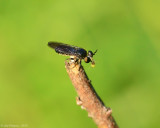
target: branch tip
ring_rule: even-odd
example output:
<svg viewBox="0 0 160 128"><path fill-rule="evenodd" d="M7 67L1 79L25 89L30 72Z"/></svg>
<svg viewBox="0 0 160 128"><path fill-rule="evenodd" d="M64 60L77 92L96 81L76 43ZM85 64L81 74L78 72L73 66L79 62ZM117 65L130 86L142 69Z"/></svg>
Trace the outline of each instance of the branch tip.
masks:
<svg viewBox="0 0 160 128"><path fill-rule="evenodd" d="M78 96L76 99L77 105L80 105L82 109L84 109L88 112L88 116L92 118L96 124L97 124L98 128L118 128L117 124L116 123L111 114L112 114L112 110L108 107L105 107L104 103L103 102L98 95L92 85L91 82L88 77L82 65L81 64L73 63L72 63L65 61L65 67L70 78L75 89L76 89Z"/></svg>

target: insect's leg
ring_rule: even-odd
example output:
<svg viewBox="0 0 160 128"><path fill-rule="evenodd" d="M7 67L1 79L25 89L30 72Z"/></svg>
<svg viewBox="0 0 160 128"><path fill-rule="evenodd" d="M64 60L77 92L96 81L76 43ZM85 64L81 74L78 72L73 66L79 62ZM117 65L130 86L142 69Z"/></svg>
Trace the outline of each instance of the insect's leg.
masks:
<svg viewBox="0 0 160 128"><path fill-rule="evenodd" d="M70 62L75 64L74 65L72 68L75 68L77 64L78 65L79 65L80 68L81 64L81 59L80 59L76 57L72 58L69 59L72 59L72 62L70 60Z"/></svg>
<svg viewBox="0 0 160 128"><path fill-rule="evenodd" d="M91 58L91 67L95 67L95 60L94 62L93 58Z"/></svg>
<svg viewBox="0 0 160 128"><path fill-rule="evenodd" d="M79 58L71 56L70 59L71 62L77 64L81 63L80 62L79 60L81 60Z"/></svg>
<svg viewBox="0 0 160 128"><path fill-rule="evenodd" d="M79 66L79 70L80 70L81 64L81 59L77 58L76 62L74 62L76 63L74 64Z"/></svg>
<svg viewBox="0 0 160 128"><path fill-rule="evenodd" d="M66 59L66 61L67 59L71 66L72 63L72 68L74 68L77 64L77 58L72 56L69 56L71 57Z"/></svg>
<svg viewBox="0 0 160 128"><path fill-rule="evenodd" d="M66 60L70 62L70 63L74 63L75 61L75 59L73 58L67 58Z"/></svg>
<svg viewBox="0 0 160 128"><path fill-rule="evenodd" d="M80 60L79 58L77 63L81 66L81 58Z"/></svg>

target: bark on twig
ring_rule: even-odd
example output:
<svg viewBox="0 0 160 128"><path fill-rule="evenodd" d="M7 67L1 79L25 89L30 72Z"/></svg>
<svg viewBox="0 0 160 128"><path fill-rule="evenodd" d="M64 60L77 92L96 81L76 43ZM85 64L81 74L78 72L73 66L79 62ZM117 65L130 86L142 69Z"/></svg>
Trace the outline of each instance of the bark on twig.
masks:
<svg viewBox="0 0 160 128"><path fill-rule="evenodd" d="M72 82L72 83L76 90L78 95L77 102L77 104L81 106L81 108L86 110L88 112L88 116L92 118L96 124L97 124L98 128L118 128L117 124L116 123L111 114L112 112L112 110L104 105L104 104L100 98L97 94L92 85L90 80L88 78L83 68L80 64L76 64L74 63L70 64L70 63L66 61L65 64L66 69L69 76Z"/></svg>

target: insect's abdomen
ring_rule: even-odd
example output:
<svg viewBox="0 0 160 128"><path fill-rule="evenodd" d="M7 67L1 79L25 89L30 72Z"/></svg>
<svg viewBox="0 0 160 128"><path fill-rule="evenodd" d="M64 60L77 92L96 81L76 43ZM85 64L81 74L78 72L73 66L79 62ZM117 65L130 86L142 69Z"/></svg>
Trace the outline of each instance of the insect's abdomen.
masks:
<svg viewBox="0 0 160 128"><path fill-rule="evenodd" d="M55 48L55 51L58 53L63 55L74 56L79 57L77 58L82 59L86 57L87 55L87 51L85 49L76 47L64 46L59 46Z"/></svg>

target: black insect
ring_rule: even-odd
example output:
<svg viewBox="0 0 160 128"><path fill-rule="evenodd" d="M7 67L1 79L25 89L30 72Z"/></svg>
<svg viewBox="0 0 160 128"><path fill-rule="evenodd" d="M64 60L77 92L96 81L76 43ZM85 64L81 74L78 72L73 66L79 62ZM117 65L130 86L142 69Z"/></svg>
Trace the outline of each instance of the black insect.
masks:
<svg viewBox="0 0 160 128"><path fill-rule="evenodd" d="M98 51L97 50L93 53L92 51L88 51L88 52L84 49L82 48L70 45L57 42L48 42L48 46L51 46L49 47L54 48L57 53L62 55L69 56L71 57L69 58L75 62L81 62L82 59L87 63L91 62L91 66L94 67L95 63L93 59L93 55L96 55L94 54Z"/></svg>

